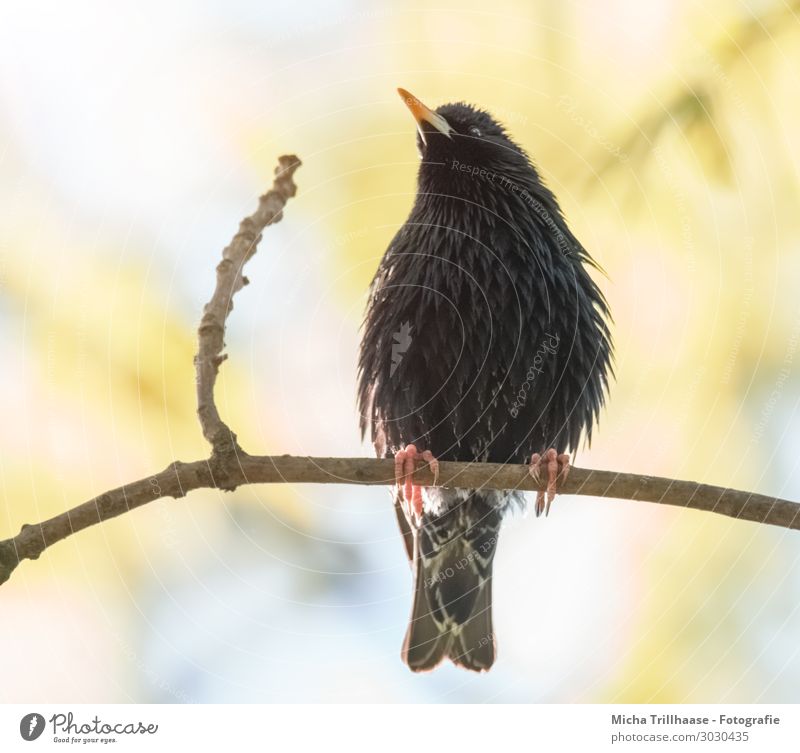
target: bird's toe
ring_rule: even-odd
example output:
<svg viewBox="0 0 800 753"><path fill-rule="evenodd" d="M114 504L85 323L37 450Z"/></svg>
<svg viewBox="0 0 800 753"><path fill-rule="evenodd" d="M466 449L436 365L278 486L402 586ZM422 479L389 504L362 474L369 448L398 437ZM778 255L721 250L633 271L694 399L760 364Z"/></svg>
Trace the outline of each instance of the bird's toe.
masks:
<svg viewBox="0 0 800 753"><path fill-rule="evenodd" d="M537 517L543 513L547 516L558 491L558 486L566 479L569 469L570 456L565 453L559 454L555 448L549 448L541 455L535 452L531 457L529 472L537 484L541 483L542 471L546 469L547 477L546 489L537 491L535 511Z"/></svg>

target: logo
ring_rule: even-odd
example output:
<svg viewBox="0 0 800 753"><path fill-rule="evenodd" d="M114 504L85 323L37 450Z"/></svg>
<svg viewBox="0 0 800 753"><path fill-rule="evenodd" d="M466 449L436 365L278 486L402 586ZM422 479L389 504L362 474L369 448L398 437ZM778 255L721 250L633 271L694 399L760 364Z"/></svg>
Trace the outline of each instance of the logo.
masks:
<svg viewBox="0 0 800 753"><path fill-rule="evenodd" d="M20 733L23 739L27 741L32 741L38 739L43 732L45 727L45 719L41 714L35 713L29 713L24 716L20 723Z"/></svg>

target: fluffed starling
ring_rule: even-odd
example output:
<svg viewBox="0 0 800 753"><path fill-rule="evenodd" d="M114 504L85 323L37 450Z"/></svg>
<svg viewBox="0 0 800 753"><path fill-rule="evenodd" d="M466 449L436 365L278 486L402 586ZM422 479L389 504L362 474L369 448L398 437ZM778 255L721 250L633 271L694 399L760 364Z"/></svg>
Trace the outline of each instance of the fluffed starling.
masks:
<svg viewBox="0 0 800 753"><path fill-rule="evenodd" d="M546 187L527 154L487 112L464 103L446 104L433 111L403 89L397 90L417 121L417 144L421 159L416 197L409 216L386 250L371 286L359 359L358 392L362 434L370 432L378 457L395 457L397 484L394 506L414 573L414 604L401 655L412 671L430 670L445 658L472 671L488 670L495 660L496 648L491 616L492 567L503 513L520 497L512 492L423 488L412 482L415 458L429 462L435 472L438 460L530 464L531 475L547 474L547 491L536 495L536 515L547 512L581 438L588 440L608 390L612 353L608 306L587 268L597 266L568 227L553 193Z"/></svg>

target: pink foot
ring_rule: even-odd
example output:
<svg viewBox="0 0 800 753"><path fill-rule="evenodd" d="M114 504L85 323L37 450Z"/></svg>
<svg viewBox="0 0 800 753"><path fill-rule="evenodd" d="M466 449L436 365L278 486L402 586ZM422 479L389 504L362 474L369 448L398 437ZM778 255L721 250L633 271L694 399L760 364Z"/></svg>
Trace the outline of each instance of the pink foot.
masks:
<svg viewBox="0 0 800 753"><path fill-rule="evenodd" d="M534 453L531 458L529 468L530 474L538 484L541 479L540 471L546 467L548 480L546 491L538 491L535 509L536 516L539 517L543 512L548 516L550 507L556 495L558 480L564 481L568 477L570 456L566 454L559 455L555 449L550 448L542 455Z"/></svg>
<svg viewBox="0 0 800 753"><path fill-rule="evenodd" d="M405 448L397 451L394 458L395 462L395 478L397 485L403 489L403 497L406 507L406 514L409 518L412 512L417 523L421 520L423 509L422 485L413 484L413 475L415 468L415 460L420 459L428 463L434 475L434 486L438 483L439 466L431 451L427 450L420 454L414 444L410 444Z"/></svg>

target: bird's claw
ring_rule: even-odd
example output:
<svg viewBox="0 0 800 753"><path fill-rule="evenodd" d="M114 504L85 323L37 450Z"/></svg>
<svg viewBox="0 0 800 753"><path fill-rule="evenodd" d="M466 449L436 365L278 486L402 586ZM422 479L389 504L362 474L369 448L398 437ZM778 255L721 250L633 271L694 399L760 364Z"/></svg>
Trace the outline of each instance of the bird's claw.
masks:
<svg viewBox="0 0 800 753"><path fill-rule="evenodd" d="M437 486L439 478L439 463L430 450L427 450L422 453L422 459L427 462L434 476L433 486Z"/></svg>
<svg viewBox="0 0 800 753"><path fill-rule="evenodd" d="M395 463L395 481L402 490L407 515L413 514L414 518L419 525L423 512L422 486L413 482L413 476L415 469L415 460L421 459L427 462L434 476L433 486L438 485L439 471L439 463L430 450L425 450L420 454L414 444L410 444L403 449L397 451L394 457Z"/></svg>
<svg viewBox="0 0 800 753"><path fill-rule="evenodd" d="M530 458L529 473L538 486L541 482L541 468L547 468L547 483L546 490L538 490L535 508L535 513L538 518L543 512L547 516L557 492L557 485L559 481L563 482L568 477L570 456L566 454L558 454L554 448L550 448L542 455L535 453Z"/></svg>

